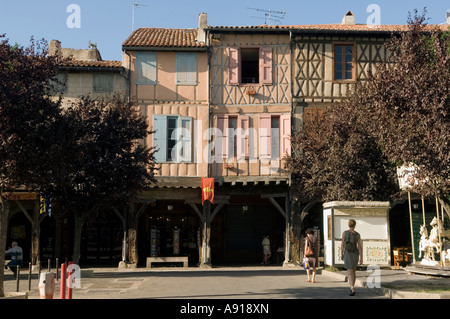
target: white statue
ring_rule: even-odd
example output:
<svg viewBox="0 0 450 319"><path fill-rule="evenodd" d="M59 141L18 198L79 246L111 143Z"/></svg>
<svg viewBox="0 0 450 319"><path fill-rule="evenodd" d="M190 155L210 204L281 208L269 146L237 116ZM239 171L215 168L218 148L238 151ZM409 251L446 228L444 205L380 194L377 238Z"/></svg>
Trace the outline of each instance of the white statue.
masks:
<svg viewBox="0 0 450 319"><path fill-rule="evenodd" d="M428 232L425 224L420 226L420 230L421 238L419 244L419 256L417 257L421 258L423 252L424 256L423 254L424 259L430 260L431 254L430 247L431 249L430 241L428 237ZM433 256L434 258L434 253Z"/></svg>

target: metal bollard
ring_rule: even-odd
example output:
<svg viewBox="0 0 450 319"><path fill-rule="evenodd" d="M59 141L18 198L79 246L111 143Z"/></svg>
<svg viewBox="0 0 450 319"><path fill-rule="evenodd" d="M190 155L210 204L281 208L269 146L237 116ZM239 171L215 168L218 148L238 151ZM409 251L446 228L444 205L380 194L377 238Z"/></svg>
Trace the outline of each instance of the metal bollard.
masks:
<svg viewBox="0 0 450 319"><path fill-rule="evenodd" d="M59 262L59 258L56 258L56 281L58 281L58 271L59 267L58 269Z"/></svg>
<svg viewBox="0 0 450 319"><path fill-rule="evenodd" d="M73 270L70 274L68 271L67 276L67 282L69 282L69 284L67 284L67 289L66 287L67 293L66 299L72 299L72 293L73 275L74 271ZM69 266L73 264L73 262L69 262L68 264Z"/></svg>
<svg viewBox="0 0 450 319"><path fill-rule="evenodd" d="M66 284L66 267L65 263L62 263L61 266L61 276L60 293L60 299L65 299L65 295L66 291L65 292Z"/></svg>
<svg viewBox="0 0 450 319"><path fill-rule="evenodd" d="M40 298L43 299L53 299L54 289L54 277L53 273L49 272L45 273L40 274L39 282L39 286Z"/></svg>
<svg viewBox="0 0 450 319"><path fill-rule="evenodd" d="M18 264L16 267L16 292L19 292L20 275L20 267Z"/></svg>
<svg viewBox="0 0 450 319"><path fill-rule="evenodd" d="M28 290L31 291L31 286L32 270L32 264L30 261L29 266L28 282Z"/></svg>

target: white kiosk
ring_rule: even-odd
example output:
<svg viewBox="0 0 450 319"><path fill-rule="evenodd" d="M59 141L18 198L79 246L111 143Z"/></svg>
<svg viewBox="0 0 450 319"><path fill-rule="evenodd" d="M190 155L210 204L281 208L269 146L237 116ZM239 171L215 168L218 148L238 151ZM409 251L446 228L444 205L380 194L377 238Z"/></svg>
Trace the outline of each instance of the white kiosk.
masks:
<svg viewBox="0 0 450 319"><path fill-rule="evenodd" d="M324 243L324 264L336 267L344 267L344 262L340 259L341 251L342 233L348 229L348 220L353 218L356 222L356 231L360 233L362 242L363 254L363 264L366 265L390 266L391 262L388 214L390 207L389 202L357 201L338 201L323 203Z"/></svg>

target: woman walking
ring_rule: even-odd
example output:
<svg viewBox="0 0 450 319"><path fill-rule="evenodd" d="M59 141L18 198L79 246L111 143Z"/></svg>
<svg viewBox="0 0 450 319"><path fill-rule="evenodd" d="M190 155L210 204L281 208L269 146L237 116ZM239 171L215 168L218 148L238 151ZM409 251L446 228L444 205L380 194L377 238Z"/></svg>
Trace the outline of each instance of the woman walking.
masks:
<svg viewBox="0 0 450 319"><path fill-rule="evenodd" d="M355 219L350 219L348 222L349 229L343 232L342 236L341 251L341 259L343 260L348 273L348 280L350 287L350 296L352 296L356 293L354 288L356 279L356 269L359 259L359 263L362 264L362 254L361 237L359 233L355 231L356 223Z"/></svg>
<svg viewBox="0 0 450 319"><path fill-rule="evenodd" d="M310 228L306 230L305 247L305 257L307 257L309 266L306 270L307 274L307 280L305 281L315 283L316 269L318 262L319 243L318 239L315 235L313 229ZM312 267L312 270L313 268L312 278L311 280L310 272Z"/></svg>

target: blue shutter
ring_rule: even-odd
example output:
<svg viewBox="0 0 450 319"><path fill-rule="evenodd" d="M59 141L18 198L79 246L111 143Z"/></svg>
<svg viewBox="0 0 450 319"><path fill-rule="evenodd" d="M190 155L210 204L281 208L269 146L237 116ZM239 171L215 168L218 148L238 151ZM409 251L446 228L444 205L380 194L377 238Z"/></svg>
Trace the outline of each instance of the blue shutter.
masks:
<svg viewBox="0 0 450 319"><path fill-rule="evenodd" d="M197 53L177 53L176 58L177 80L177 85L197 85Z"/></svg>
<svg viewBox="0 0 450 319"><path fill-rule="evenodd" d="M192 117L179 117L178 121L177 148L177 157L176 162L183 162L188 163L192 162Z"/></svg>
<svg viewBox="0 0 450 319"><path fill-rule="evenodd" d="M156 61L156 52L136 52L135 72L136 74L136 84L149 84L153 85L156 84L156 72L157 68Z"/></svg>
<svg viewBox="0 0 450 319"><path fill-rule="evenodd" d="M155 162L166 162L167 144L167 115L153 115L153 128L155 132L153 134L153 146L156 150L155 155Z"/></svg>

